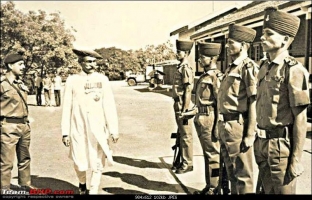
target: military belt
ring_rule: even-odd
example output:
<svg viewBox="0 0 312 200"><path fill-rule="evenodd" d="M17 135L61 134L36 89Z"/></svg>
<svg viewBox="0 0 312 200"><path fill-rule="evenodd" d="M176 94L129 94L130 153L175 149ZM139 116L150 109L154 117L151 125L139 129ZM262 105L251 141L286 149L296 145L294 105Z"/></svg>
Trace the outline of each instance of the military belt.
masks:
<svg viewBox="0 0 312 200"><path fill-rule="evenodd" d="M212 111L214 111L214 107L212 106L201 106L199 107L198 108L198 113L203 114L208 114Z"/></svg>
<svg viewBox="0 0 312 200"><path fill-rule="evenodd" d="M287 125L289 126L278 126L274 128L270 129L263 129L258 126L259 132L258 130L257 136L260 138L266 139L281 138L287 138L288 136L289 131L292 131L292 125Z"/></svg>
<svg viewBox="0 0 312 200"><path fill-rule="evenodd" d="M18 123L16 124L20 123L24 124L29 123L29 121L27 117L20 118L4 117L0 117L0 121L2 122L13 123Z"/></svg>
<svg viewBox="0 0 312 200"><path fill-rule="evenodd" d="M247 112L243 113L238 113L239 112L235 113L221 114L219 115L222 115L223 120L221 120L226 122L227 121L239 120L241 115L243 119L246 119L248 115L248 113Z"/></svg>

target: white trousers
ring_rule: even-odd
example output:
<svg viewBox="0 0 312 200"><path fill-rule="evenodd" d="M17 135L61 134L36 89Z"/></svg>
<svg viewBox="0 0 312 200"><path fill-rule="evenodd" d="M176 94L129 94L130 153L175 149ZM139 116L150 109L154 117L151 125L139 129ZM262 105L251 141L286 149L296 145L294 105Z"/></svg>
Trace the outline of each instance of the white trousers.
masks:
<svg viewBox="0 0 312 200"><path fill-rule="evenodd" d="M91 170L91 174L90 187L89 194L98 194L98 192L100 184L103 167L102 160L103 155L103 151L98 151L96 161L96 169L92 167ZM86 183L87 179L86 180L86 175L87 171L79 171L78 167L75 163L74 165L74 168L76 172L79 182L79 183L84 184Z"/></svg>

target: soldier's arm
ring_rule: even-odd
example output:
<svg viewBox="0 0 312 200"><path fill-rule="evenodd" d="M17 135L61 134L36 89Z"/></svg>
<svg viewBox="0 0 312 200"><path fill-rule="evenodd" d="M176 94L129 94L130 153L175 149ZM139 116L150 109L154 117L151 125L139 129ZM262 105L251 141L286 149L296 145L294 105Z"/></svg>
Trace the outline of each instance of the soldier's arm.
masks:
<svg viewBox="0 0 312 200"><path fill-rule="evenodd" d="M303 125L306 124L307 117L306 114L306 106L301 106L297 107L292 107L292 112L294 116L294 121L293 128L291 135L290 133L290 138L292 150L290 154L290 164L286 174L289 181L291 181L295 178L301 175L304 171L303 165L301 164L301 160L306 134L306 126Z"/></svg>
<svg viewBox="0 0 312 200"><path fill-rule="evenodd" d="M248 118L248 122L249 122L247 130L247 137L255 137L256 131L256 96L254 95L250 97L249 98Z"/></svg>
<svg viewBox="0 0 312 200"><path fill-rule="evenodd" d="M183 102L182 107L182 111L180 112L185 112L189 107L191 100L192 93L193 87L194 78L192 74L193 73L191 69L186 65L182 67L182 76L183 76L182 80L184 88Z"/></svg>
<svg viewBox="0 0 312 200"><path fill-rule="evenodd" d="M290 165L288 171L289 178L292 179L302 174L303 170L303 167L300 163L303 150L304 142L306 137L307 111L307 106L310 102L308 88L308 72L304 69L302 65L298 65L290 67L289 74L289 82L288 86L289 92L289 98L290 104L294 118L293 127L292 133L290 133L290 138L292 150L290 154Z"/></svg>
<svg viewBox="0 0 312 200"><path fill-rule="evenodd" d="M192 91L192 85L190 84L184 84L184 92L183 99L184 97L183 101L182 112L185 112L189 107L191 99Z"/></svg>
<svg viewBox="0 0 312 200"><path fill-rule="evenodd" d="M246 67L244 78L244 82L246 86L248 99L248 120L247 133L244 139L244 143L246 147L252 147L255 139L256 129L256 98L257 90L256 86L257 82L257 76L259 72L259 68L257 64L253 62L249 62Z"/></svg>

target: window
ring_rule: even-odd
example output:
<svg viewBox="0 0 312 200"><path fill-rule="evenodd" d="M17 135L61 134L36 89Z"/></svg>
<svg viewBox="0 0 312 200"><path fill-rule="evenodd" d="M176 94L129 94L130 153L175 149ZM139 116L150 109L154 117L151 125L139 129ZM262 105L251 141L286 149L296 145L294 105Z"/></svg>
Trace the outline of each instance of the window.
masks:
<svg viewBox="0 0 312 200"><path fill-rule="evenodd" d="M261 58L261 47L259 41L258 43L254 43L253 48L253 55L250 56L254 59L255 62L259 62Z"/></svg>

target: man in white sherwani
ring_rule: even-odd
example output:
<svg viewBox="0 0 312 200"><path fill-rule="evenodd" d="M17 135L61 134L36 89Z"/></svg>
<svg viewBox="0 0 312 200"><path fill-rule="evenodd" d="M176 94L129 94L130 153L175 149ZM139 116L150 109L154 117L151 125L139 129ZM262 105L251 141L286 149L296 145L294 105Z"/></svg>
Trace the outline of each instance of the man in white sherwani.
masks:
<svg viewBox="0 0 312 200"><path fill-rule="evenodd" d="M80 194L87 194L86 179L87 170L91 168L90 189L88 194L98 194L101 176L105 159L110 167L114 163L108 142L109 136L112 136L112 140L116 143L119 137L117 112L114 98L108 78L105 75L95 72L96 67L96 60L102 58L99 54L94 51L77 50L75 48L73 51L78 57L78 61L82 69L80 73L69 76L66 82L64 94L64 98L62 118L62 128L63 142L65 146L70 147L69 157L74 161L74 166L79 182L79 190Z"/></svg>

